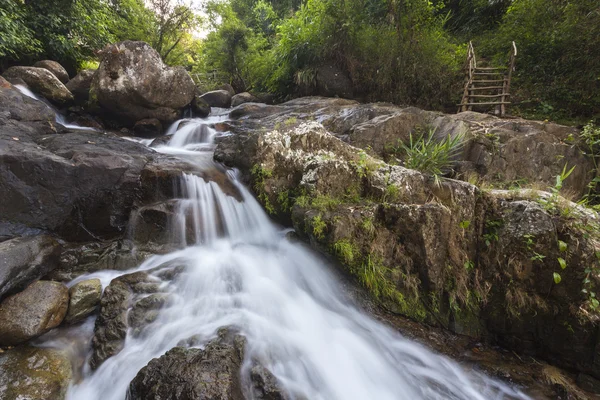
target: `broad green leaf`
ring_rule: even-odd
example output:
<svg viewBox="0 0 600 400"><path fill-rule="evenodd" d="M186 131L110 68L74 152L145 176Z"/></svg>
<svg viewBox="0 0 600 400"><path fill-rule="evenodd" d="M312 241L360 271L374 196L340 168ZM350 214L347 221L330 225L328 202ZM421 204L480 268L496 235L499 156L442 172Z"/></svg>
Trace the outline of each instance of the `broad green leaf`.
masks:
<svg viewBox="0 0 600 400"><path fill-rule="evenodd" d="M562 280L561 275L555 272L553 273L553 277L555 284L559 284L561 281Z"/></svg>

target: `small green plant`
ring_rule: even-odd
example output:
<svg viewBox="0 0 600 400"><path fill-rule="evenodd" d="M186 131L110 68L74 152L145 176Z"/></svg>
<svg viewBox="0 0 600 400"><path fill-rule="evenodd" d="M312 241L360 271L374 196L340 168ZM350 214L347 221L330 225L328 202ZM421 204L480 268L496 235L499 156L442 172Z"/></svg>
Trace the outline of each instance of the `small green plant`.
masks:
<svg viewBox="0 0 600 400"><path fill-rule="evenodd" d="M366 178L370 176L373 172L375 170L376 166L369 158L368 154L362 149L359 154L359 160L353 164L360 178Z"/></svg>
<svg viewBox="0 0 600 400"><path fill-rule="evenodd" d="M373 234L375 230L374 221L373 222L373 217L369 216L370 217L364 217L361 226L364 231L370 234Z"/></svg>
<svg viewBox="0 0 600 400"><path fill-rule="evenodd" d="M386 186L386 190L383 197L383 202L390 202L392 203L398 201L399 195L399 187L394 184L391 183Z"/></svg>
<svg viewBox="0 0 600 400"><path fill-rule="evenodd" d="M600 156L600 127L596 127L592 120L589 123L585 125L580 135L581 138L585 146L584 153L593 160L594 168L595 172L594 177L587 185L587 192L584 196L581 202L583 205L590 206L596 206L600 205L600 195L598 186L600 183L600 176L598 176L598 159Z"/></svg>
<svg viewBox="0 0 600 400"><path fill-rule="evenodd" d="M284 121L284 125L287 127L291 126L297 123L297 118L295 117L290 117Z"/></svg>
<svg viewBox="0 0 600 400"><path fill-rule="evenodd" d="M347 239L343 239L338 241L334 244L334 248L335 252L339 255L346 264L352 265L355 259L355 251L354 247L351 242Z"/></svg>
<svg viewBox="0 0 600 400"><path fill-rule="evenodd" d="M567 164L565 164L561 173L556 176L556 181L554 186L549 188L551 195L547 198L542 198L538 201L544 208L547 211L551 212L555 212L558 210L559 196L565 180L569 177L575 168L575 166L568 170L567 169Z"/></svg>
<svg viewBox="0 0 600 400"><path fill-rule="evenodd" d="M464 220L460 222L459 225L461 229L465 230L469 229L471 222L470 220Z"/></svg>
<svg viewBox="0 0 600 400"><path fill-rule="evenodd" d="M312 199L311 204L314 208L318 210L323 212L329 210L333 210L341 204L341 200L327 195L318 194L317 196Z"/></svg>
<svg viewBox="0 0 600 400"><path fill-rule="evenodd" d="M312 221L313 235L318 239L323 239L324 237L324 233L327 226L325 222L325 221L322 220L321 215L316 215L318 216L313 217Z"/></svg>
<svg viewBox="0 0 600 400"><path fill-rule="evenodd" d="M395 289L393 284L387 279L386 274L389 270L378 260L369 253L359 272L359 279L372 294L377 298L385 297L392 298L395 290Z"/></svg>
<svg viewBox="0 0 600 400"><path fill-rule="evenodd" d="M440 178L445 174L451 171L454 163L454 157L460 152L463 142L463 135L457 135L452 138L449 134L443 141L438 141L434 139L435 130L431 129L428 134L415 138L410 134L409 139L409 143L400 142L400 151L405 154L404 165L407 168L417 170L431 175L434 177L436 184L440 184Z"/></svg>
<svg viewBox="0 0 600 400"><path fill-rule="evenodd" d="M272 215L275 214L275 209L271 203L267 194L265 190L266 180L267 179L272 177L272 171L268 169L264 168L261 165L257 164L251 168L251 174L254 181L254 188L258 198L262 203L268 213Z"/></svg>
<svg viewBox="0 0 600 400"><path fill-rule="evenodd" d="M497 242L499 239L498 230L502 225L502 221L496 220L486 220L485 225L485 232L483 236L484 241L487 247L491 246L492 242Z"/></svg>
<svg viewBox="0 0 600 400"><path fill-rule="evenodd" d="M472 270L475 266L474 262L470 260L466 260L464 264L465 269L468 271Z"/></svg>

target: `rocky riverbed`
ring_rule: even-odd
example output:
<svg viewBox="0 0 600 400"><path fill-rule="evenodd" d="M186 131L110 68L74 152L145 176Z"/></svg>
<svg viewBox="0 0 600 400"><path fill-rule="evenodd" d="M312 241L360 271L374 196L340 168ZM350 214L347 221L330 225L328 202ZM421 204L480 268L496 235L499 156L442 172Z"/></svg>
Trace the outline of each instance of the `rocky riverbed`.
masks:
<svg viewBox="0 0 600 400"><path fill-rule="evenodd" d="M177 300L178 289L191 269L188 264L169 258L186 246L205 243L208 226L215 238L231 237L231 220L226 219L223 203L237 211L246 196L230 168L236 168L271 218L293 230L281 246L300 240L323 254L315 264L332 269L346 299L401 334L462 362L467 371L482 371L519 388L533 398L592 398L600 389L596 288L600 247L597 213L548 191L565 166L576 166L560 193L579 200L596 173L593 162L578 148L578 130L550 123L500 118L471 112L449 115L387 104L363 104L343 99L308 97L277 105L260 104L252 94L232 94L226 89L200 94L184 70L167 68L148 45L138 42L125 42L105 48L99 70L83 72L69 80L52 62L8 69L0 80L0 298L0 394L1 398L63 399L71 386L112 367L103 363L131 353L124 343L154 336ZM238 326L213 326L207 323L205 336L192 334L142 363L132 377L127 396L132 399L171 398L268 399L301 398L307 394L284 379L289 376L274 361L257 355L256 342ZM439 179L402 166L405 160L399 148L414 135L431 130L439 140L460 135L463 145L446 177ZM203 214L211 202L199 207L180 201L193 198L189 188L218 197L215 214ZM222 116L205 122L189 118L167 128L185 115L206 118L211 108ZM57 123L56 110L76 125ZM25 95L27 87L41 99ZM172 149L178 131L178 151ZM94 129L77 129L82 123Z"/></svg>

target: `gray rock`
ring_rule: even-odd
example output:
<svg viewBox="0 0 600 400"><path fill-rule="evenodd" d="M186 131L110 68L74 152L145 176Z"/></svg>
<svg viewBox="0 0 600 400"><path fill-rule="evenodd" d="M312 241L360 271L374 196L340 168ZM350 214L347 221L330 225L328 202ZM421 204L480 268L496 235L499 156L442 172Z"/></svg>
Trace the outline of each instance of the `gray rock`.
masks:
<svg viewBox="0 0 600 400"><path fill-rule="evenodd" d="M576 380L578 386L587 391L596 394L600 394L600 380L597 379L589 375L583 373L579 373Z"/></svg>
<svg viewBox="0 0 600 400"><path fill-rule="evenodd" d="M18 347L0 354L0 397L4 400L63 400L71 380L72 374L71 364L68 357L63 353L57 350L44 348L24 347Z"/></svg>
<svg viewBox="0 0 600 400"><path fill-rule="evenodd" d="M226 83L217 88L219 89L217 90L224 90L228 92L231 96L233 96L237 93L236 92L232 85L228 83Z"/></svg>
<svg viewBox="0 0 600 400"><path fill-rule="evenodd" d="M75 323L85 318L94 312L97 308L99 306L102 294L102 287L100 279L95 278L79 282L70 288L69 289L69 304L67 313L65 317L65 323Z"/></svg>
<svg viewBox="0 0 600 400"><path fill-rule="evenodd" d="M232 96L228 91L224 90L218 90L214 91L211 91L203 94L199 97L202 99L211 107L224 108L228 108L231 106Z"/></svg>
<svg viewBox="0 0 600 400"><path fill-rule="evenodd" d="M102 110L126 124L132 125L137 121L148 118L155 118L164 123L172 122L180 117L182 109L191 103L194 97L196 87L193 81L185 69L181 67L172 68L165 65L160 56L151 46L143 42L126 41L107 46L102 52L102 59L98 69L92 81L90 92L90 101L99 106Z"/></svg>
<svg viewBox="0 0 600 400"><path fill-rule="evenodd" d="M8 69L3 73L3 77L10 82L20 80L24 81L32 91L39 94L58 106L67 106L73 102L74 98L72 94L56 76L48 70L44 68L16 66Z"/></svg>
<svg viewBox="0 0 600 400"><path fill-rule="evenodd" d="M163 131L163 127L161 123L158 119L154 118L144 119L136 122L133 128L134 135L138 137L149 138L153 138L162 135Z"/></svg>
<svg viewBox="0 0 600 400"><path fill-rule="evenodd" d="M0 301L7 295L22 290L33 281L44 276L58 266L61 251L61 247L59 243L51 237L46 235L17 238L0 243Z"/></svg>
<svg viewBox="0 0 600 400"><path fill-rule="evenodd" d="M10 346L22 343L30 339L40 336L60 324L66 315L69 301L69 295L67 287L61 283L49 281L36 281L23 291L7 298L0 305L0 341L0 346Z"/></svg>
<svg viewBox="0 0 600 400"><path fill-rule="evenodd" d="M243 359L245 339L229 330L220 330L218 338L208 343L204 349L188 349L180 347L175 347L162 356L149 362L147 366L140 370L131 383L127 397L128 400L157 400L161 399L182 400L187 399L240 400L244 399L240 378L240 369Z"/></svg>
<svg viewBox="0 0 600 400"><path fill-rule="evenodd" d="M158 310L167 300L167 296L160 291L160 284L163 280L171 280L181 272L181 268L170 268L161 271L156 275L160 277L151 276L149 272L137 272L120 276L114 279L104 291L100 305L100 312L95 324L94 335L92 342L92 356L90 362L92 369L98 368L105 360L121 351L128 329L132 329L134 335L138 336L143 333L144 328L154 321L158 315Z"/></svg>
<svg viewBox="0 0 600 400"><path fill-rule="evenodd" d="M260 102L258 98L257 98L253 95L247 92L242 92L244 93L240 93L233 96L231 102L231 107L236 107L239 105L246 103L252 102L257 103L255 102Z"/></svg>
<svg viewBox="0 0 600 400"><path fill-rule="evenodd" d="M47 69L49 71L54 75L65 85L69 80L69 75L62 65L55 61L49 60L43 60L37 62L33 65L34 67Z"/></svg>
<svg viewBox="0 0 600 400"><path fill-rule="evenodd" d="M196 94L192 103L192 110L194 114L201 118L204 118L210 115L211 109L210 105L203 99L202 100L201 95Z"/></svg>
<svg viewBox="0 0 600 400"><path fill-rule="evenodd" d="M69 89L74 96L77 103L82 104L88 101L91 84L96 70L85 69L87 70L81 70L73 79L69 80L66 84L67 89Z"/></svg>
<svg viewBox="0 0 600 400"><path fill-rule="evenodd" d="M55 114L47 105L22 94L0 75L0 112L5 113L5 117L0 117L0 120L13 120L25 122L44 122L50 124L55 120Z"/></svg>

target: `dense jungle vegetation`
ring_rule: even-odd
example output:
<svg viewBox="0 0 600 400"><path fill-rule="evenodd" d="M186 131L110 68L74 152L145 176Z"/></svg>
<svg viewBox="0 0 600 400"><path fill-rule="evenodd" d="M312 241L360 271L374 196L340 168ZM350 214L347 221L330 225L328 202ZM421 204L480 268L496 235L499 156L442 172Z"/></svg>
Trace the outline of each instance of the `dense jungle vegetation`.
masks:
<svg viewBox="0 0 600 400"><path fill-rule="evenodd" d="M57 60L72 71L92 65L96 60L96 52L108 43L126 39L143 40L151 44L170 65L184 65L206 90L229 82L238 91L270 92L282 99L309 93L315 84L318 69L324 66L333 67L349 78L355 98L367 101L386 101L454 112L462 94L463 70L468 40L472 40L479 57L492 63L504 64L512 41L516 41L519 51L513 84L512 113L527 117L579 122L600 118L600 3L596 0L213 0L193 2L171 0L0 0L0 69L15 64L26 64L45 58Z"/></svg>

